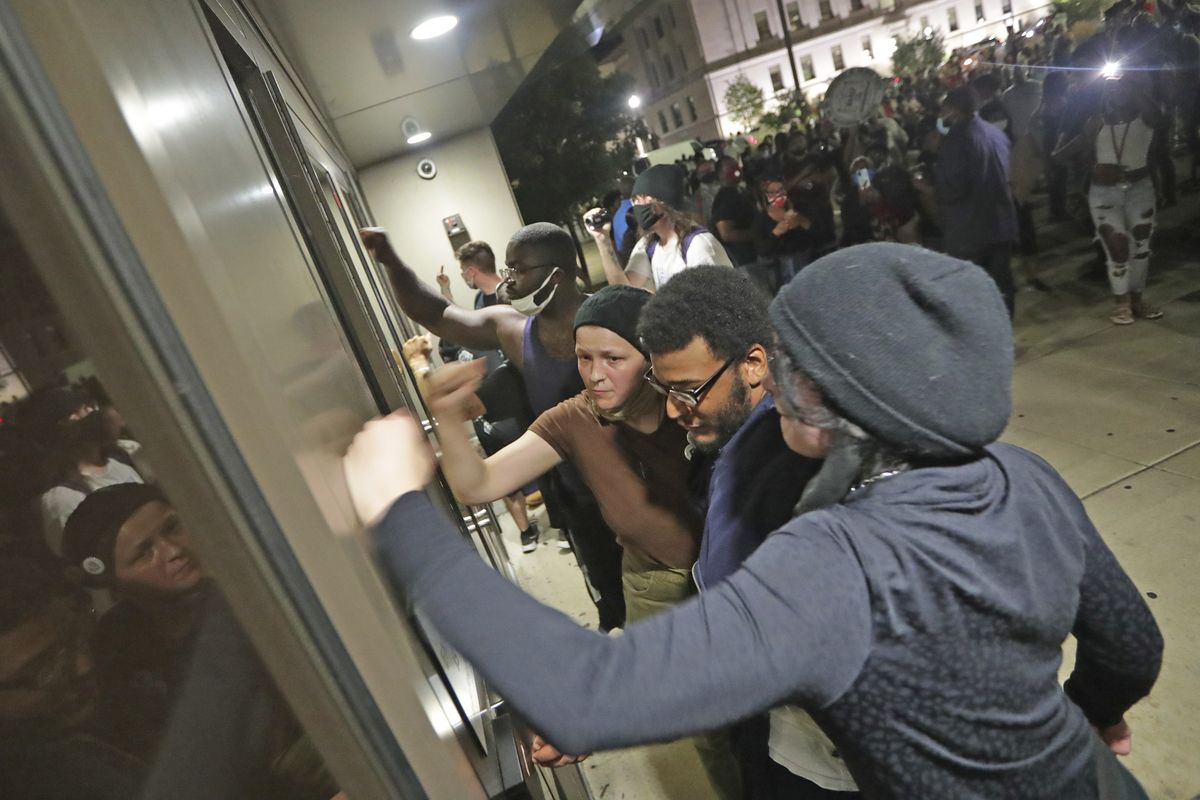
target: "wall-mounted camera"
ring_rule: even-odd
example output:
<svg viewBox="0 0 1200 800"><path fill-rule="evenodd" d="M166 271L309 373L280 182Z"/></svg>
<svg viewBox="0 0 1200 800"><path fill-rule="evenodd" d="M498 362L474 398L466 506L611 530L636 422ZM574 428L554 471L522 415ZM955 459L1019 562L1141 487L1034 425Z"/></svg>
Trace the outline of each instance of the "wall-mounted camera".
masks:
<svg viewBox="0 0 1200 800"><path fill-rule="evenodd" d="M419 177L425 180L432 180L437 174L437 168L433 160L429 158L424 158L417 162L416 168L416 172Z"/></svg>

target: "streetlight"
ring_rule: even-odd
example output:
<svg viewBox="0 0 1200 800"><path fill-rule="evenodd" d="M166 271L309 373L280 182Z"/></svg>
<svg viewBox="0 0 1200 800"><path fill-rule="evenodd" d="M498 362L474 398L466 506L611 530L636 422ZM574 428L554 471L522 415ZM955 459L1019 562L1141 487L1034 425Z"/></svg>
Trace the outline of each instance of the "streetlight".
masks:
<svg viewBox="0 0 1200 800"><path fill-rule="evenodd" d="M641 99L639 95L634 94L629 97L627 102L630 109L638 109L642 103Z"/></svg>

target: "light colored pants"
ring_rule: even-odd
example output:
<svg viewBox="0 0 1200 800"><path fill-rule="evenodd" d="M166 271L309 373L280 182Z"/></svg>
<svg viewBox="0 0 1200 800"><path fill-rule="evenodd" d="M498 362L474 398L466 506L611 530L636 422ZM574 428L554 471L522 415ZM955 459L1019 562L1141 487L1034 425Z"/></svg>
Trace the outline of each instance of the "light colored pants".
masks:
<svg viewBox="0 0 1200 800"><path fill-rule="evenodd" d="M622 561L622 579L626 609L626 623L630 624L646 619L686 600L698 592L689 570L671 568L626 549ZM740 773L727 732L721 730L703 733L686 739L693 745L718 797L722 800L742 800ZM664 681L669 681L671 676L663 676Z"/></svg>
<svg viewBox="0 0 1200 800"><path fill-rule="evenodd" d="M1147 176L1123 188L1119 185L1104 186L1093 183L1089 191L1089 204L1098 237L1106 253L1109 279L1113 294L1141 293L1146 287L1150 255L1150 240L1153 229L1155 210L1155 192L1152 180ZM1123 260L1115 257L1125 255Z"/></svg>

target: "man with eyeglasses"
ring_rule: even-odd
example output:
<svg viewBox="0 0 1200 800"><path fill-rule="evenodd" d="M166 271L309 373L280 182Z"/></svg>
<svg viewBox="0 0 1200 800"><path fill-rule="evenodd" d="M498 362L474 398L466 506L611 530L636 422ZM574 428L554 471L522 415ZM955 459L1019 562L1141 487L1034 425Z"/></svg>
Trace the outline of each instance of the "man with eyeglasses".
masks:
<svg viewBox="0 0 1200 800"><path fill-rule="evenodd" d="M365 245L386 270L403 313L433 333L474 351L500 350L522 375L532 419L584 390L575 355L574 320L584 297L577 287L577 255L573 239L563 228L544 221L519 228L507 245L498 293L501 303L481 309L461 309L421 281L398 256L382 228L365 228L359 232ZM565 466L555 469L553 478L539 482L554 527L566 529L592 588L602 630L623 627L625 615L621 578L621 550L599 511L596 502L575 470Z"/></svg>
<svg viewBox="0 0 1200 800"><path fill-rule="evenodd" d="M0 557L0 797L54 798L58 800L125 800L138 796L144 772L140 763L101 743L86 732L95 710L96 686L88 644L92 621L90 609L47 569L28 558Z"/></svg>
<svg viewBox="0 0 1200 800"><path fill-rule="evenodd" d="M699 266L682 273L661 290L642 312L638 333L653 362L646 379L666 398L666 413L687 430L692 449L711 460L703 538L692 576L702 592L733 574L770 534L791 519L803 491L823 462L794 453L783 439L779 415L766 384L774 339L767 313L768 300L744 274L721 267ZM772 739L766 715L745 720L730 731L742 774L746 798L851 798L856 786L828 739L813 725L787 744L786 751L813 754L801 764L793 760L787 770L769 756L786 745Z"/></svg>

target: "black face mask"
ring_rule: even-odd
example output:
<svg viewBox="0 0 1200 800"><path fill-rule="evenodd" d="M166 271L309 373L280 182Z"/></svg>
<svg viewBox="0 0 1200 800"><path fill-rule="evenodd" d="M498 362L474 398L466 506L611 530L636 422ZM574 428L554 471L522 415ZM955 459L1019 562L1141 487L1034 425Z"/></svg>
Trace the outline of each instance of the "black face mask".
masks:
<svg viewBox="0 0 1200 800"><path fill-rule="evenodd" d="M663 214L657 210L657 204L653 203L639 204L632 206L634 216L639 226L644 230L649 230L662 218Z"/></svg>
<svg viewBox="0 0 1200 800"><path fill-rule="evenodd" d="M704 174L699 180L703 183L711 183L715 182L717 177L714 172Z"/></svg>

